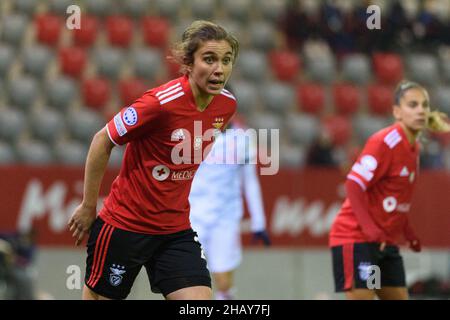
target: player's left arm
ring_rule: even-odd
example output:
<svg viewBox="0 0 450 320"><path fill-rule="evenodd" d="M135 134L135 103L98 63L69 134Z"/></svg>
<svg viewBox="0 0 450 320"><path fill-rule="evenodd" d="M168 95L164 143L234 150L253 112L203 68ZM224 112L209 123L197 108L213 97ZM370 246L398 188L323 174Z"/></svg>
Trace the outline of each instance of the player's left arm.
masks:
<svg viewBox="0 0 450 320"><path fill-rule="evenodd" d="M260 240L268 247L271 243L270 238L266 230L266 222L262 194L257 172L257 149L254 141L250 141L248 148L244 145L245 153L245 163L242 168L243 188L246 202L248 207L251 219L251 228L253 235L253 241Z"/></svg>

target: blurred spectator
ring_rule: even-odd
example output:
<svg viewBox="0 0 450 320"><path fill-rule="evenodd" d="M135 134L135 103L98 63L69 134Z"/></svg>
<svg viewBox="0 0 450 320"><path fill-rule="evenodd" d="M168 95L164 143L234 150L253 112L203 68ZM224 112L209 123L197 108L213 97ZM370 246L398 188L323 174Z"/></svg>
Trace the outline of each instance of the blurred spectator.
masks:
<svg viewBox="0 0 450 320"><path fill-rule="evenodd" d="M338 164L335 158L334 154L334 150L331 138L327 131L322 130L320 134L314 143L310 147L307 157L306 164L309 166L336 167L338 167Z"/></svg>
<svg viewBox="0 0 450 320"><path fill-rule="evenodd" d="M13 300L31 300L36 298L34 283L34 270L33 266L35 250L35 235L33 230L26 232L0 232L0 286L6 289L0 292L2 298Z"/></svg>
<svg viewBox="0 0 450 320"><path fill-rule="evenodd" d="M433 138L429 138L427 142L422 145L422 152L420 156L420 164L422 169L442 169L445 167L443 151L438 141Z"/></svg>

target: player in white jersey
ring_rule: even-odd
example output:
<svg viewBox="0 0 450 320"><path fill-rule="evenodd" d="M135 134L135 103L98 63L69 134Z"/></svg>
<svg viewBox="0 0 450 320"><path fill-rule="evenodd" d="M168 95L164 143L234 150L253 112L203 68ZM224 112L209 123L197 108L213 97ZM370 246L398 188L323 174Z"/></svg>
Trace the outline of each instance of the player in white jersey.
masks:
<svg viewBox="0 0 450 320"><path fill-rule="evenodd" d="M270 240L265 228L266 224L263 204L256 166L257 152L255 142L237 122L233 121L230 128L218 135L209 155L200 166L193 181L189 199L191 207L190 216L192 228L197 232L207 259L208 267L212 274L216 292L215 297L219 300L232 299L234 290L233 285L233 273L240 263L242 256L240 225L243 214L243 195L244 193L251 218L251 228L254 240L262 240L266 246L270 245Z"/></svg>

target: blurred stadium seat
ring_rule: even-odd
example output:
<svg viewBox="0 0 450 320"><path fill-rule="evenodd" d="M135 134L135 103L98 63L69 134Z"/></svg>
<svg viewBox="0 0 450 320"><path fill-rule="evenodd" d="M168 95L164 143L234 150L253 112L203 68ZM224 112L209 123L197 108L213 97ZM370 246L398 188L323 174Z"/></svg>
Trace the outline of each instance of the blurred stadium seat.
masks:
<svg viewBox="0 0 450 320"><path fill-rule="evenodd" d="M1 22L2 28L1 27L2 36L2 40L6 41L6 42L17 46L22 43L23 39L27 26L28 21L26 17L22 15L16 14L8 15L3 17Z"/></svg>
<svg viewBox="0 0 450 320"><path fill-rule="evenodd" d="M118 78L124 61L124 53L121 49L114 47L103 47L98 49L95 53L95 61L97 68L97 73L101 76L109 78L114 79Z"/></svg>
<svg viewBox="0 0 450 320"><path fill-rule="evenodd" d="M280 147L280 162L281 166L288 168L293 168L297 169L302 168L305 164L307 151L305 147L301 145L296 145L282 144Z"/></svg>
<svg viewBox="0 0 450 320"><path fill-rule="evenodd" d="M251 47L257 50L267 51L275 47L276 33L273 25L265 21L258 21L252 23L249 27L248 32L250 39L250 43Z"/></svg>
<svg viewBox="0 0 450 320"><path fill-rule="evenodd" d="M254 50L243 50L240 54L237 64L236 69L238 69L244 79L250 80L255 82L259 82L263 81L266 77L267 73L267 63L266 58L264 54L258 51Z"/></svg>
<svg viewBox="0 0 450 320"><path fill-rule="evenodd" d="M35 13L36 8L39 1L37 0L15 0L14 3L14 9L21 13L24 13L31 16L32 15Z"/></svg>
<svg viewBox="0 0 450 320"><path fill-rule="evenodd" d="M65 127L65 122L63 116L58 112L54 110L48 108L44 108L37 111L33 112L30 116L29 120L32 134L36 140L40 140L44 142L50 142L54 141L59 138L64 131Z"/></svg>
<svg viewBox="0 0 450 320"><path fill-rule="evenodd" d="M326 84L330 83L335 80L336 74L336 65L335 58L331 55L326 54L316 57L307 57L305 60L305 70L308 75L310 80L313 81Z"/></svg>
<svg viewBox="0 0 450 320"><path fill-rule="evenodd" d="M157 75L160 71L163 63L163 58L160 51L155 49L149 48L139 48L132 53L132 58L134 70L134 74L138 77L150 80L154 80Z"/></svg>
<svg viewBox="0 0 450 320"><path fill-rule="evenodd" d="M231 0L227 1L223 1L222 4L224 7L226 12L229 16L231 19L240 21L244 22L248 19L250 11L254 9L253 8L252 0Z"/></svg>
<svg viewBox="0 0 450 320"><path fill-rule="evenodd" d="M1 141L0 142L0 165L15 164L17 161L15 153L12 147L8 144Z"/></svg>
<svg viewBox="0 0 450 320"><path fill-rule="evenodd" d="M110 14L112 9L111 2L110 0L89 0L85 1L85 7L88 13L94 15L94 16L98 16L103 18Z"/></svg>
<svg viewBox="0 0 450 320"><path fill-rule="evenodd" d="M188 2L191 9L191 13L193 17L194 16L199 19L209 20L213 17L216 5L216 1L214 0L192 0Z"/></svg>
<svg viewBox="0 0 450 320"><path fill-rule="evenodd" d="M282 81L294 81L298 77L301 72L301 60L298 54L292 51L284 50L275 50L269 53L269 60L272 72L276 77L278 79Z"/></svg>
<svg viewBox="0 0 450 320"><path fill-rule="evenodd" d="M330 116L323 119L322 122L323 127L329 134L331 138L332 143L337 146L344 145L349 142L352 136L352 126L351 122L347 117L339 116Z"/></svg>
<svg viewBox="0 0 450 320"><path fill-rule="evenodd" d="M434 55L428 54L410 54L407 59L407 63L409 78L423 85L433 85L437 83L439 79L438 62Z"/></svg>
<svg viewBox="0 0 450 320"><path fill-rule="evenodd" d="M24 49L23 59L24 69L25 71L33 76L40 78L44 77L47 71L48 66L53 58L53 52L46 47L39 45L34 46L30 46Z"/></svg>
<svg viewBox="0 0 450 320"><path fill-rule="evenodd" d="M365 114L360 114L354 117L352 122L355 135L354 135L358 140L361 145L365 144L365 143L370 136L377 131L391 124L393 122L390 118L371 115Z"/></svg>
<svg viewBox="0 0 450 320"><path fill-rule="evenodd" d="M20 110L8 108L1 111L0 114L0 139L6 141L11 142L15 142L27 128L27 123L26 116Z"/></svg>
<svg viewBox="0 0 450 320"><path fill-rule="evenodd" d="M318 118L312 115L308 114L295 113L288 116L286 120L286 127L291 141L298 144L305 145L309 145L316 139L319 134L320 129L319 122Z"/></svg>
<svg viewBox="0 0 450 320"><path fill-rule="evenodd" d="M320 113L324 107L325 99L325 91L324 87L319 84L313 83L304 83L297 86L297 103L301 111L309 113L316 114L316 115Z"/></svg>
<svg viewBox="0 0 450 320"><path fill-rule="evenodd" d="M341 65L341 70L343 79L359 85L363 84L367 84L371 77L371 67L369 58L363 54L352 54L343 58Z"/></svg>
<svg viewBox="0 0 450 320"><path fill-rule="evenodd" d="M284 12L285 8L286 1L284 0L266 0L258 3L259 5L259 10L261 11L263 19L271 21L271 23L278 22Z"/></svg>
<svg viewBox="0 0 450 320"><path fill-rule="evenodd" d="M107 17L106 22L106 27L108 39L110 45L120 47L128 47L133 37L133 23L129 17L121 15L115 15Z"/></svg>
<svg viewBox="0 0 450 320"><path fill-rule="evenodd" d="M141 24L144 42L148 45L163 48L167 47L168 40L170 33L170 24L168 20L163 17L153 17L147 16L142 19Z"/></svg>
<svg viewBox="0 0 450 320"><path fill-rule="evenodd" d="M344 83L337 83L339 84L334 84L332 89L333 95L334 105L335 109L338 114L347 115L351 115L357 112L360 105L360 96L359 91L357 87L353 85Z"/></svg>
<svg viewBox="0 0 450 320"><path fill-rule="evenodd" d="M178 15L179 9L182 5L182 0L156 0L155 3L157 10L159 14L172 20L176 20Z"/></svg>
<svg viewBox="0 0 450 320"><path fill-rule="evenodd" d="M381 83L390 84L395 84L403 78L404 70L403 62L401 56L397 54L393 53L375 53L373 56L373 67L375 74L377 78Z"/></svg>
<svg viewBox="0 0 450 320"><path fill-rule="evenodd" d="M79 110L73 111L67 114L67 123L69 132L72 138L84 143L90 143L93 137L101 128L105 126L105 122L101 116L96 112L85 108Z"/></svg>
<svg viewBox="0 0 450 320"><path fill-rule="evenodd" d="M37 81L33 77L27 76L24 76L15 78L10 81L9 90L10 104L14 106L20 107L25 110L30 109L35 102L39 93L38 85Z"/></svg>
<svg viewBox="0 0 450 320"><path fill-rule="evenodd" d="M431 107L437 109L450 115L450 86L439 86L435 88L434 94L431 98Z"/></svg>
<svg viewBox="0 0 450 320"><path fill-rule="evenodd" d="M72 40L73 44L77 46L88 47L93 46L97 38L99 26L99 23L96 17L89 15L85 14L81 15L80 22L80 28L78 29L71 30L72 36Z"/></svg>
<svg viewBox="0 0 450 320"><path fill-rule="evenodd" d="M62 76L48 81L46 88L47 98L47 103L51 106L63 111L67 110L78 93L77 89L74 82L69 78Z"/></svg>
<svg viewBox="0 0 450 320"><path fill-rule="evenodd" d="M282 121L281 117L276 114L272 113L263 112L259 112L248 119L250 125L255 128L260 129L280 129L281 127Z"/></svg>
<svg viewBox="0 0 450 320"><path fill-rule="evenodd" d="M18 144L16 148L19 161L26 164L33 165L47 165L53 163L54 161L53 153L51 152L51 148L46 144L42 142L29 140L30 141L25 141Z"/></svg>
<svg viewBox="0 0 450 320"><path fill-rule="evenodd" d="M67 8L74 3L73 2L72 0L50 0L48 1L49 5L49 11L53 13L55 13L62 16L67 14Z"/></svg>
<svg viewBox="0 0 450 320"><path fill-rule="evenodd" d="M135 78L130 79L124 79L119 82L119 89L121 104L121 106L127 106L131 105L134 101L143 95L145 91L149 89L142 80Z"/></svg>
<svg viewBox="0 0 450 320"><path fill-rule="evenodd" d="M83 81L81 90L84 104L87 106L98 110L104 107L109 101L111 93L111 90L109 81L103 78L91 78Z"/></svg>
<svg viewBox="0 0 450 320"><path fill-rule="evenodd" d="M8 73L15 58L15 49L10 46L6 44L0 44L0 78L1 78L5 77Z"/></svg>
<svg viewBox="0 0 450 320"><path fill-rule="evenodd" d="M67 165L75 165L79 166L84 165L88 153L88 149L86 145L77 141L69 140L71 141L65 141L55 144L53 151L55 155L55 159L60 163Z"/></svg>
<svg viewBox="0 0 450 320"><path fill-rule="evenodd" d="M86 53L84 49L80 47L65 47L60 49L59 54L59 61L61 72L66 75L74 77L78 77L82 76L84 69L86 65L87 59Z"/></svg>
<svg viewBox="0 0 450 320"><path fill-rule="evenodd" d="M290 107L294 105L295 102L293 89L291 86L278 82L273 81L269 81L262 84L260 88L260 95L264 104L270 111L275 112L281 115L285 113Z"/></svg>
<svg viewBox="0 0 450 320"><path fill-rule="evenodd" d="M138 18L147 13L148 0L128 0L123 3L125 13L130 16L134 18Z"/></svg>
<svg viewBox="0 0 450 320"><path fill-rule="evenodd" d="M258 101L258 90L254 83L250 81L242 80L233 80L231 83L231 87L230 91L234 94L237 99L238 103L238 112L249 113L253 111L257 105Z"/></svg>
<svg viewBox="0 0 450 320"><path fill-rule="evenodd" d="M372 113L376 115L386 115L391 113L394 102L393 95L393 88L385 85L379 84L372 84L367 87L367 94L369 110Z"/></svg>
<svg viewBox="0 0 450 320"><path fill-rule="evenodd" d="M58 44L63 24L62 18L56 15L49 13L41 14L35 17L36 30L36 34L38 41L44 44L55 46Z"/></svg>

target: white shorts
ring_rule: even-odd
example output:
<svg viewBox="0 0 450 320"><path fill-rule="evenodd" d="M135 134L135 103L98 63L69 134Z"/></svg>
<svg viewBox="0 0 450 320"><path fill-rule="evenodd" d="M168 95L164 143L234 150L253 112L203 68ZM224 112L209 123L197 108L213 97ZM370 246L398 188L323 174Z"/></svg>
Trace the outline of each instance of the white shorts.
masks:
<svg viewBox="0 0 450 320"><path fill-rule="evenodd" d="M197 232L198 236L206 257L209 271L214 273L231 271L237 268L241 261L242 255L240 225L240 221L228 221L224 219L218 219L215 224L203 224L191 218L191 223L193 230Z"/></svg>

